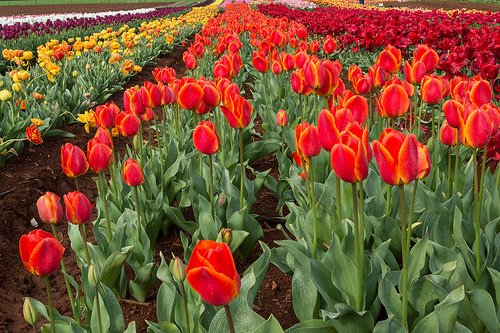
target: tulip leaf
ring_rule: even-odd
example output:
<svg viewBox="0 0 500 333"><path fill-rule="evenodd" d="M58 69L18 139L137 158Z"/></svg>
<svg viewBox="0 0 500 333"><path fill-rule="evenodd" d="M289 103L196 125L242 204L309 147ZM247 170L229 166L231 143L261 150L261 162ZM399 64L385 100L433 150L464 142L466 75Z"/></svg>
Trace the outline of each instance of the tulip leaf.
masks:
<svg viewBox="0 0 500 333"><path fill-rule="evenodd" d="M90 319L90 325L92 332L98 332L102 331L111 332L121 332L124 330L119 331L115 330L110 327L110 314L109 314L102 298L100 294L98 293L94 300L91 314ZM100 309L100 315L97 314L97 309ZM99 302L99 306L98 308L97 302ZM100 322L98 321L100 317Z"/></svg>
<svg viewBox="0 0 500 333"><path fill-rule="evenodd" d="M156 279L156 274L157 266L153 263L149 263L144 266L140 268L136 274L135 279L129 283L130 292L133 297L139 301L144 302L148 296L151 288Z"/></svg>
<svg viewBox="0 0 500 333"><path fill-rule="evenodd" d="M210 203L203 195L199 194L198 197L198 222L201 233L203 239L216 240L218 232L220 228L220 225L216 224L212 213Z"/></svg>
<svg viewBox="0 0 500 333"><path fill-rule="evenodd" d="M399 295L396 290L389 278L389 272L384 275L381 281L379 289L379 299L386 309L388 315L394 315L396 319L401 318L401 312L402 306L401 301Z"/></svg>
<svg viewBox="0 0 500 333"><path fill-rule="evenodd" d="M420 320L413 330L413 333L424 333L434 331L439 327L439 332L452 332L455 321L461 306L462 301L465 297L464 287L462 286L449 293L445 299L434 307L434 311Z"/></svg>
<svg viewBox="0 0 500 333"><path fill-rule="evenodd" d="M474 313L479 317L482 322L490 332L500 332L500 325L493 300L490 294L486 290L480 289L475 289L468 292L467 293L468 298L472 306Z"/></svg>
<svg viewBox="0 0 500 333"><path fill-rule="evenodd" d="M266 140L261 140L249 144L244 147L244 155L245 159L251 161L255 161L261 159L265 156L278 150L281 146L281 142L277 140L273 139L264 139Z"/></svg>
<svg viewBox="0 0 500 333"><path fill-rule="evenodd" d="M85 333L88 332L81 327L75 322L66 322L58 320L55 320L55 325L54 325L56 333ZM47 323L43 325L42 324L41 331L43 333L52 333L51 323Z"/></svg>
<svg viewBox="0 0 500 333"><path fill-rule="evenodd" d="M373 333L385 333L389 332L394 333L408 333L408 330L402 325L403 324L396 319L395 319L394 315L390 314L386 320L378 322L373 331Z"/></svg>
<svg viewBox="0 0 500 333"><path fill-rule="evenodd" d="M331 324L338 332L347 333L365 333L372 332L374 325L374 321L369 311L356 312L351 306L344 303L338 303L333 306L333 311L328 311L322 310L321 314L324 320L328 320Z"/></svg>
<svg viewBox="0 0 500 333"><path fill-rule="evenodd" d="M314 317L317 312L318 300L318 292L313 281L312 280L309 273L301 266L297 266L294 271L292 279L292 292L293 308L296 315L300 322L315 318Z"/></svg>
<svg viewBox="0 0 500 333"><path fill-rule="evenodd" d="M127 325L127 329L122 333L136 333L136 325L135 321L131 321L133 322L130 322L128 326Z"/></svg>
<svg viewBox="0 0 500 333"><path fill-rule="evenodd" d="M416 243L412 248L409 255L408 279L408 283L411 288L412 282L419 278L421 270L426 266L426 254L428 241L427 239L427 235L426 235ZM402 286L402 274L399 282Z"/></svg>
<svg viewBox="0 0 500 333"><path fill-rule="evenodd" d="M303 321L293 326L285 331L287 333L338 333L333 327L329 321L325 321L317 319L313 319L311 320Z"/></svg>
<svg viewBox="0 0 500 333"><path fill-rule="evenodd" d="M253 332L254 333L283 333L283 329L279 323L273 315L271 315L268 320L256 328Z"/></svg>
<svg viewBox="0 0 500 333"><path fill-rule="evenodd" d="M113 252L105 261L102 266L102 270L100 274L101 282L108 286L108 287L113 288L114 285L121 272L123 265L130 254L132 252L133 246L128 246L119 251Z"/></svg>
<svg viewBox="0 0 500 333"><path fill-rule="evenodd" d="M44 137L53 137L72 138L76 136L72 133L59 129L49 129L48 131L44 132Z"/></svg>
<svg viewBox="0 0 500 333"><path fill-rule="evenodd" d="M149 321L146 320L147 324L148 324L147 333L181 333L181 332L177 326L173 323L169 322L165 322L153 323Z"/></svg>
<svg viewBox="0 0 500 333"><path fill-rule="evenodd" d="M500 304L500 272L490 267L488 267L488 270L490 274L494 286L495 292L495 299L497 304Z"/></svg>
<svg viewBox="0 0 500 333"><path fill-rule="evenodd" d="M340 241L336 235L333 235L331 244L330 245L330 249L334 254L332 258L334 266L331 275L331 280L337 289L342 293L344 301L349 305L354 306L356 303L356 296L357 290L356 279L351 277L356 277L356 267L352 260L345 252L340 243ZM352 237L347 237L343 240L352 240Z"/></svg>

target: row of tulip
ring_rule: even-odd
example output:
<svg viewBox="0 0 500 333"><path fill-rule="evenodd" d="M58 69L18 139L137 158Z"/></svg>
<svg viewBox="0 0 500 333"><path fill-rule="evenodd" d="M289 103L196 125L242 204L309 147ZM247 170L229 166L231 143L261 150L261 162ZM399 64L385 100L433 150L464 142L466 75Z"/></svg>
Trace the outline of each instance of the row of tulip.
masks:
<svg viewBox="0 0 500 333"><path fill-rule="evenodd" d="M3 89L0 93L0 165L23 148L25 139L30 139L29 135L25 137L25 129L29 128L33 132L33 127L28 127L32 119L36 119L33 124L43 136L65 135L57 129L62 123L74 120L77 114L105 101L113 92L119 89L124 82L144 65L154 60L159 54L167 52L197 29L217 11L216 5L197 7L185 14L142 23L137 29L125 25L116 29L108 28L89 36L81 37L72 37L62 41L52 40L38 47L37 65L30 65L34 58L33 52L18 50L3 50L3 57L15 67L0 78ZM39 140L32 143L41 144Z"/></svg>
<svg viewBox="0 0 500 333"><path fill-rule="evenodd" d="M496 23L500 18L500 13L486 13L482 12L470 13L455 12L451 15L445 12L435 12L392 10L387 11L358 9L348 9L329 7L322 7L309 11L289 8L284 5L262 5L258 7L261 12L272 17L286 17L304 24L310 32L322 35L335 35L341 49L353 50L364 49L370 51L382 48L389 44L393 45L404 50L419 44L425 44L438 51L440 58L439 69L444 71L449 75L467 74L471 71L490 80L496 79L500 69L498 62L499 53L497 41L500 35L499 27Z"/></svg>
<svg viewBox="0 0 500 333"><path fill-rule="evenodd" d="M272 315L267 321L255 313L252 306L271 260L283 271L292 275L293 308L300 322L288 332L326 331L395 332L458 331L496 331L500 327L495 305L499 281L498 248L495 231L500 220L498 181L500 169L495 167L498 160L500 113L492 98L492 86L482 78L450 79L434 74L439 58L435 50L423 45L417 47L410 62L403 62L402 51L391 45L384 49L366 74L357 66L350 67L344 83L341 62L327 59L336 53L337 41L330 36L320 40L310 40L304 25L285 18L269 18L245 5L228 5L225 12L207 22L183 57L191 76L178 79L172 68L158 68L153 73L157 81L124 92L124 112L112 104L101 105L85 117L86 125L98 127L95 138L88 142L86 155L80 148L66 145L61 148L62 172L76 179L89 168L99 176L98 219L92 223L96 244L87 243L83 228L69 224L68 232L82 272L80 286L68 287L69 297L81 288L85 295L73 298L73 319L54 314L55 321L40 303L30 298L26 307L50 320L46 327L68 325L80 331L122 331L126 328L116 298L130 294L141 301L155 292L151 290L156 278L162 282L156 297L158 323L147 322L152 332L221 332L225 331L284 332ZM285 204L291 212L284 217L286 238L272 252L263 244L263 254L239 279L230 251L245 259L263 233L251 210L257 191L265 185L278 197L280 212ZM186 268L178 257L168 265L162 254L159 267L154 261L154 246L159 233L174 224L180 227ZM273 152L279 163L280 179L252 169L251 161ZM112 135L113 129L133 140L123 161L114 153ZM241 89L252 80L252 99ZM262 135L253 126L257 116L262 120ZM88 317L78 317L80 299ZM185 213L191 208L195 221L186 220ZM44 264L35 253L33 264ZM379 320L383 306L388 317ZM143 126L147 128L148 138L143 139ZM484 157L480 165L476 159L479 153ZM131 267L132 274L125 274L125 266ZM185 275L191 288L184 287ZM212 241L229 243L229 247Z"/></svg>

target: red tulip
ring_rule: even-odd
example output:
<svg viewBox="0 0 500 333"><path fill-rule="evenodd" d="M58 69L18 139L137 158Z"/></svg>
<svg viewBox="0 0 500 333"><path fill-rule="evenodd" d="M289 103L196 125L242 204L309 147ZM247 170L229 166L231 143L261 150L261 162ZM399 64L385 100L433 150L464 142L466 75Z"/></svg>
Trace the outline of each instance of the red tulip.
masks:
<svg viewBox="0 0 500 333"><path fill-rule="evenodd" d="M162 91L162 99L161 104L164 105L170 105L176 102L177 97L176 94L173 89L169 86L163 84L159 84L159 86Z"/></svg>
<svg viewBox="0 0 500 333"><path fill-rule="evenodd" d="M369 74L365 74L365 75L360 76L353 79L352 83L354 90L356 94L365 94L369 92L371 88L370 76Z"/></svg>
<svg viewBox="0 0 500 333"><path fill-rule="evenodd" d="M283 70L287 71L291 70L295 68L295 61L294 57L290 54L285 52L282 52L280 55L280 59L282 67Z"/></svg>
<svg viewBox="0 0 500 333"><path fill-rule="evenodd" d="M422 61L418 61L414 62L411 66L407 61L405 61L403 69L404 75L406 80L414 84L419 84L426 73L426 69L425 65Z"/></svg>
<svg viewBox="0 0 500 333"><path fill-rule="evenodd" d="M288 115L286 111L281 109L281 110L278 111L276 115L276 124L281 127L283 127L287 125L288 123Z"/></svg>
<svg viewBox="0 0 500 333"><path fill-rule="evenodd" d="M386 127L382 133L379 140L373 141L373 152L380 171L381 177L387 184L394 185L407 184L414 180L418 175L419 171L418 154L419 144L415 135L412 134L406 135L398 131Z"/></svg>
<svg viewBox="0 0 500 333"><path fill-rule="evenodd" d="M295 127L295 139L296 147L298 155L302 158L310 158L319 154L321 151L320 139L318 129L316 126L311 125L307 122L303 122Z"/></svg>
<svg viewBox="0 0 500 333"><path fill-rule="evenodd" d="M399 71L402 59L401 50L398 49L391 45L388 45L381 53L377 59L376 64L381 67L386 71L390 73L396 73Z"/></svg>
<svg viewBox="0 0 500 333"><path fill-rule="evenodd" d="M465 108L464 107L460 102L453 100L448 100L443 104L442 108L444 112L445 117L447 121L451 127L458 128L462 126L463 120L463 116Z"/></svg>
<svg viewBox="0 0 500 333"><path fill-rule="evenodd" d="M38 214L40 218L43 222L52 224L56 224L62 219L63 215L63 210L61 205L59 196L51 192L47 192L38 199L36 204L37 206Z"/></svg>
<svg viewBox="0 0 500 333"><path fill-rule="evenodd" d="M182 108L189 110L193 110L197 108L202 103L203 99L203 90L199 84L195 82L191 82L183 85L178 92L177 101L179 105Z"/></svg>
<svg viewBox="0 0 500 333"><path fill-rule="evenodd" d="M346 127L350 123L354 121L354 119L350 110L343 108L335 108L332 110L323 109L320 113L318 119L318 124L319 140L321 145L325 150L330 151L334 145L338 142L338 138L340 134Z"/></svg>
<svg viewBox="0 0 500 333"><path fill-rule="evenodd" d="M175 79L177 74L176 73L175 69L169 67L165 67L163 68L155 68L155 69L152 73L157 82L160 83L166 84L170 83Z"/></svg>
<svg viewBox="0 0 500 333"><path fill-rule="evenodd" d="M489 82L481 79L482 80L476 80L470 81L468 94L471 101L479 106L490 103L493 97L492 90L491 86Z"/></svg>
<svg viewBox="0 0 500 333"><path fill-rule="evenodd" d="M92 217L92 205L88 199L84 194L80 192L75 191L65 194L63 197L65 205L65 209L66 217L69 222L73 224L81 224L86 223L90 221Z"/></svg>
<svg viewBox="0 0 500 333"><path fill-rule="evenodd" d="M140 91L141 90L139 90L135 88L128 88L124 93L123 101L124 107L127 113L133 113L137 115L141 115L145 112L145 108Z"/></svg>
<svg viewBox="0 0 500 333"><path fill-rule="evenodd" d="M342 98L338 97L339 105L350 110L355 121L360 122L358 123L363 124L367 118L369 105L365 97L358 95L353 94L351 90L345 90L343 94Z"/></svg>
<svg viewBox="0 0 500 333"><path fill-rule="evenodd" d="M418 45L415 51L414 52L414 58L413 60L415 63L419 61L423 62L425 65L425 69L426 73L432 73L437 66L439 62L439 57L436 51L426 45Z"/></svg>
<svg viewBox="0 0 500 333"><path fill-rule="evenodd" d="M252 63L255 68L258 72L264 73L268 71L269 69L269 61L265 53L261 51L255 51L252 56Z"/></svg>
<svg viewBox="0 0 500 333"><path fill-rule="evenodd" d="M291 77L292 90L298 94L307 95L311 94L314 90L307 85L305 80L304 77L302 69L298 69L294 71L293 70Z"/></svg>
<svg viewBox="0 0 500 333"><path fill-rule="evenodd" d="M26 269L31 273L40 276L46 276L58 270L61 261L65 250L61 243L51 234L40 229L36 229L26 234L22 235L19 241L19 249L21 259Z"/></svg>
<svg viewBox="0 0 500 333"><path fill-rule="evenodd" d="M26 139L36 145L43 143L43 140L41 136L41 132L40 131L36 125L31 125L27 127L25 131L26 137Z"/></svg>
<svg viewBox="0 0 500 333"><path fill-rule="evenodd" d="M159 107L162 103L162 98L163 93L161 89L158 85L156 85L149 81L145 81L143 86L141 87L140 91L142 100L145 107L154 108Z"/></svg>
<svg viewBox="0 0 500 333"><path fill-rule="evenodd" d="M440 139L442 143L449 146L453 146L457 145L458 141L458 129L450 126L446 120L445 120L442 125L440 131Z"/></svg>
<svg viewBox="0 0 500 333"><path fill-rule="evenodd" d="M219 148L219 138L216 132L214 124L210 121L201 121L195 128L193 132L193 143L196 149L200 152L204 154L211 155L217 152Z"/></svg>
<svg viewBox="0 0 500 333"><path fill-rule="evenodd" d="M488 144L492 136L498 128L494 128L495 125L488 111L482 108L478 108L475 104L470 104L464 113L463 125L460 127L459 136L462 143L466 146L474 148L481 148Z"/></svg>
<svg viewBox="0 0 500 333"><path fill-rule="evenodd" d="M321 87L326 84L327 80L327 74L323 63L319 58L313 57L305 62L303 66L302 65L302 70L306 84L313 89L317 89Z"/></svg>
<svg viewBox="0 0 500 333"><path fill-rule="evenodd" d="M221 109L229 123L233 128L241 129L246 127L250 122L253 109L252 105L245 98L238 94L231 93L226 97L226 101L224 101L224 106L221 106Z"/></svg>
<svg viewBox="0 0 500 333"><path fill-rule="evenodd" d="M99 127L94 137L97 141L106 145L110 148L113 149L113 140L110 132L106 129L101 127L100 129Z"/></svg>
<svg viewBox="0 0 500 333"><path fill-rule="evenodd" d="M71 143L67 143L61 147L61 167L63 172L66 176L74 178L86 173L89 167L87 159L84 152L78 147L71 144Z"/></svg>
<svg viewBox="0 0 500 333"><path fill-rule="evenodd" d="M307 62L310 58L310 57L306 52L302 51L299 51L295 54L294 59L296 68L302 68L306 61Z"/></svg>
<svg viewBox="0 0 500 333"><path fill-rule="evenodd" d="M431 168L431 161L430 152L427 146L419 142L418 145L418 170L417 179L421 179L426 177L430 174Z"/></svg>
<svg viewBox="0 0 500 333"><path fill-rule="evenodd" d="M155 114L152 108L148 107L147 108L145 113L141 115L141 119L145 121L146 122L148 122L154 119L155 115Z"/></svg>
<svg viewBox="0 0 500 333"><path fill-rule="evenodd" d="M97 126L107 128L107 129L115 127L115 119L119 112L120 112L119 108L115 103L111 102L112 103L106 103L105 105L101 105L97 106L94 112L94 116Z"/></svg>
<svg viewBox="0 0 500 333"><path fill-rule="evenodd" d="M404 80L399 79L397 76L393 76L393 78L387 81L384 85L384 89L391 85L395 84L398 85L402 86L406 92L408 96L408 97L412 97L415 93L415 89L414 85Z"/></svg>
<svg viewBox="0 0 500 333"><path fill-rule="evenodd" d="M87 148L87 156L90 167L93 172L98 173L107 169L108 169L113 159L112 152L111 148L104 144L97 141L97 139L92 139L88 141Z"/></svg>
<svg viewBox="0 0 500 333"><path fill-rule="evenodd" d="M327 54L331 54L335 52L337 48L337 43L335 39L331 36L327 36L323 43L323 51Z"/></svg>
<svg viewBox="0 0 500 333"><path fill-rule="evenodd" d="M339 138L338 143L334 145L331 151L331 159L332 167L337 177L347 182L353 183L363 181L368 175L368 167L371 157L371 149L368 144L368 130L367 126L364 130L358 125L361 130L361 138L359 135L359 131L356 136L356 131L351 131L347 130L342 133ZM367 145L362 145L364 140Z"/></svg>
<svg viewBox="0 0 500 333"><path fill-rule="evenodd" d="M187 51L185 51L182 57L187 69L192 70L196 68L198 64L197 63L196 57L191 53Z"/></svg>
<svg viewBox="0 0 500 333"><path fill-rule="evenodd" d="M444 96L445 92L445 88L440 78L436 76L425 75L421 82L421 91L422 99L425 103L430 104L435 104L440 103Z"/></svg>
<svg viewBox="0 0 500 333"><path fill-rule="evenodd" d="M203 92L203 103L211 109L216 107L220 104L221 98L219 91L214 83L210 81L205 81L202 88Z"/></svg>
<svg viewBox="0 0 500 333"><path fill-rule="evenodd" d="M132 113L120 112L116 118L116 126L121 135L127 137L131 137L136 136L139 130L140 120L138 116Z"/></svg>
<svg viewBox="0 0 500 333"><path fill-rule="evenodd" d="M410 100L407 93L404 88L400 85L396 84L391 84L384 89L380 96L380 100L376 97L377 106L377 110L380 116L385 117L400 117L409 110L410 104Z"/></svg>
<svg viewBox="0 0 500 333"><path fill-rule="evenodd" d="M236 270L233 258L230 250L227 244L223 243L219 243L209 240L201 240L196 245L186 268L186 274L187 280L191 287L199 293L204 301L215 306L227 305L240 294L240 277Z"/></svg>
<svg viewBox="0 0 500 333"><path fill-rule="evenodd" d="M369 76L371 85L375 87L380 87L384 86L389 76L389 74L381 67L377 65L376 65L369 67Z"/></svg>
<svg viewBox="0 0 500 333"><path fill-rule="evenodd" d="M122 173L122 177L125 183L129 186L133 187L141 185L144 181L144 177L143 172L141 167L137 161L131 158L129 158L123 165Z"/></svg>

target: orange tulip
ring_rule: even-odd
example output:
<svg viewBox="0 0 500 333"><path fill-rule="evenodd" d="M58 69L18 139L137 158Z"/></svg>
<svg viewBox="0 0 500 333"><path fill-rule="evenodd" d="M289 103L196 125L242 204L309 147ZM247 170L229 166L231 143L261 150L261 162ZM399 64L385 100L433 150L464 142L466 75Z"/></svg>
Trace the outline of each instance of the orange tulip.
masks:
<svg viewBox="0 0 500 333"><path fill-rule="evenodd" d="M92 217L92 205L88 199L84 194L80 192L75 191L65 194L63 197L65 205L65 209L66 217L69 222L73 224L81 224L86 223L90 221Z"/></svg>
<svg viewBox="0 0 500 333"><path fill-rule="evenodd" d="M265 53L261 51L255 51L252 56L252 63L255 68L258 72L263 73L267 72L269 69L269 61Z"/></svg>
<svg viewBox="0 0 500 333"><path fill-rule="evenodd" d="M306 61L302 67L302 71L304 75L304 79L306 83L309 87L313 89L317 89L321 87L326 84L327 80L327 74L323 62L319 59L314 57Z"/></svg>
<svg viewBox="0 0 500 333"><path fill-rule="evenodd" d="M144 106L141 94L139 90L134 88L128 88L124 93L123 101L125 110L129 113L133 113L137 115L142 115L145 111L145 106Z"/></svg>
<svg viewBox="0 0 500 333"><path fill-rule="evenodd" d="M425 66L426 73L432 73L438 65L439 61L439 56L436 51L426 45L418 45L414 53L414 57L413 62L415 63L419 61L423 62Z"/></svg>
<svg viewBox="0 0 500 333"><path fill-rule="evenodd" d="M419 162L418 154L419 144L415 135L412 134L406 135L400 132L386 127L382 133L379 140L373 141L373 152L383 181L391 185L396 185L407 184L416 179L419 174Z"/></svg>
<svg viewBox="0 0 500 333"><path fill-rule="evenodd" d="M381 67L386 71L390 73L396 73L399 71L402 59L401 50L398 49L391 45L388 45L381 53L377 59L376 64Z"/></svg>
<svg viewBox="0 0 500 333"><path fill-rule="evenodd" d="M162 97L163 93L161 89L158 85L156 85L149 81L145 81L143 86L141 87L140 91L143 103L145 107L154 108L159 107L162 103Z"/></svg>
<svg viewBox="0 0 500 333"><path fill-rule="evenodd" d="M26 136L26 139L36 145L43 143L43 140L41 136L41 132L40 131L36 125L31 125L27 127L25 132Z"/></svg>
<svg viewBox="0 0 500 333"><path fill-rule="evenodd" d="M366 98L360 95L355 95L351 90L345 90L342 97L338 95L338 102L339 106L349 109L352 113L354 120L362 124L366 121L368 114L368 110L369 106Z"/></svg>
<svg viewBox="0 0 500 333"><path fill-rule="evenodd" d="M278 111L276 115L276 124L281 127L285 127L288 123L288 115L286 111L281 109L281 110Z"/></svg>
<svg viewBox="0 0 500 333"><path fill-rule="evenodd" d="M445 120L442 125L440 131L440 141L444 144L449 146L453 146L457 145L458 141L458 129L450 126L446 120Z"/></svg>
<svg viewBox="0 0 500 333"><path fill-rule="evenodd" d="M140 120L136 114L124 112L123 111L118 114L115 121L117 123L115 124L118 130L122 136L128 137L132 137L138 134L139 128Z"/></svg>
<svg viewBox="0 0 500 333"><path fill-rule="evenodd" d="M74 178L86 173L89 167L87 159L84 152L78 147L71 144L71 143L67 143L61 147L61 167L63 172L66 176Z"/></svg>
<svg viewBox="0 0 500 333"><path fill-rule="evenodd" d="M133 187L141 185L144 181L144 177L143 172L141 167L137 161L129 157L123 166L122 173L122 177L125 183L129 186Z"/></svg>
<svg viewBox="0 0 500 333"><path fill-rule="evenodd" d="M94 137L97 141L106 145L110 148L113 149L113 140L111 134L107 129L100 127L97 131Z"/></svg>
<svg viewBox="0 0 500 333"><path fill-rule="evenodd" d="M414 62L411 66L407 61L405 61L403 69L404 75L406 80L414 84L419 84L426 73L426 69L425 65L422 61L418 61Z"/></svg>
<svg viewBox="0 0 500 333"><path fill-rule="evenodd" d="M427 146L419 142L418 145L418 170L417 179L421 179L426 177L430 174L431 168L431 161L430 152Z"/></svg>
<svg viewBox="0 0 500 333"><path fill-rule="evenodd" d="M460 127L459 134L460 141L467 147L476 148L481 148L488 144L493 134L498 130L498 124L496 129L495 124L488 110L483 108L479 108L474 104L470 104L464 113L463 125Z"/></svg>
<svg viewBox="0 0 500 333"><path fill-rule="evenodd" d="M240 278L235 266L231 252L227 244L223 243L219 243L209 240L201 240L196 245L192 253L186 269L186 278L191 287L198 292L204 301L215 306L227 305L240 294Z"/></svg>
<svg viewBox="0 0 500 333"><path fill-rule="evenodd" d="M46 276L58 270L65 250L61 243L51 234L40 229L36 229L26 234L22 235L19 241L19 250L21 259L26 269L31 273L40 276Z"/></svg>
<svg viewBox="0 0 500 333"><path fill-rule="evenodd" d="M343 108L335 108L331 110L323 109L320 113L318 119L318 124L319 140L321 145L325 150L330 151L334 145L338 142L338 138L341 132L346 128L348 124L354 121L354 119L350 110Z"/></svg>
<svg viewBox="0 0 500 333"><path fill-rule="evenodd" d="M107 128L113 128L115 124L115 119L120 110L118 106L112 102L110 103L106 103L105 105L101 105L97 106L94 112L94 116L97 126Z"/></svg>
<svg viewBox="0 0 500 333"><path fill-rule="evenodd" d="M380 99L376 98L377 106L377 111L381 117L399 117L406 113L409 109L410 105L410 100L407 93L404 88L400 85L396 84L391 84L384 89L380 96Z"/></svg>
<svg viewBox="0 0 500 333"><path fill-rule="evenodd" d="M152 73L157 82L160 83L166 84L170 83L175 79L177 74L176 73L175 69L169 67L165 67L163 68L155 68L155 69Z"/></svg>
<svg viewBox="0 0 500 333"><path fill-rule="evenodd" d="M194 82L190 82L192 83L187 83L182 86L179 91L177 97L177 101L180 107L189 110L193 110L200 106L203 100L203 90L199 84Z"/></svg>
<svg viewBox="0 0 500 333"><path fill-rule="evenodd" d="M282 67L283 70L287 71L291 70L295 68L295 61L294 57L290 54L285 52L282 52L280 55L280 59Z"/></svg>
<svg viewBox="0 0 500 333"><path fill-rule="evenodd" d="M200 152L204 154L211 155L217 152L219 148L219 138L216 132L214 124L210 121L201 121L195 128L193 132L193 143L196 149Z"/></svg>
<svg viewBox="0 0 500 333"><path fill-rule="evenodd" d="M421 84L421 91L422 99L425 103L430 104L435 104L440 103L444 96L445 92L445 87L440 77L427 75L422 78Z"/></svg>
<svg viewBox="0 0 500 333"><path fill-rule="evenodd" d="M183 54L182 58L185 64L187 69L192 70L196 68L198 64L197 63L196 57L191 53L187 51L186 50Z"/></svg>
<svg viewBox="0 0 500 333"><path fill-rule="evenodd" d="M442 108L444 112L445 117L447 121L450 126L455 128L459 128L462 126L463 120L463 116L465 109L463 105L459 102L455 100L448 100L443 104Z"/></svg>
<svg viewBox="0 0 500 333"><path fill-rule="evenodd" d="M479 106L490 103L493 97L492 90L490 83L485 80L479 79L477 80L472 80L469 84L468 95L471 102Z"/></svg>
<svg viewBox="0 0 500 333"><path fill-rule="evenodd" d="M371 84L375 87L380 87L384 86L386 82L389 77L389 74L381 67L377 65L376 65L369 67L369 72L368 72Z"/></svg>
<svg viewBox="0 0 500 333"><path fill-rule="evenodd" d="M51 192L47 192L38 199L36 204L37 206L38 214L40 218L43 222L53 224L57 224L62 219L63 215L63 210L61 205L59 196Z"/></svg>

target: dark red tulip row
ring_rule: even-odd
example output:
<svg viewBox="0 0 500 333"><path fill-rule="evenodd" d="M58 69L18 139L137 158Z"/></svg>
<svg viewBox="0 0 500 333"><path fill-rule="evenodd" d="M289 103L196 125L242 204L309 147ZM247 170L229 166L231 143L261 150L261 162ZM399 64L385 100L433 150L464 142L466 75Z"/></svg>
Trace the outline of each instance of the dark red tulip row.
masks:
<svg viewBox="0 0 500 333"><path fill-rule="evenodd" d="M467 68L487 79L495 79L499 72L500 66L497 61L500 57L500 26L496 23L500 21L500 13L454 13L450 15L444 12L436 12L389 10L385 11L375 10L347 9L328 7L322 7L311 10L292 9L282 5L258 5L259 10L266 15L273 17L286 17L300 23L304 24L310 32L322 35L334 35L341 49L351 47L355 50L360 48L372 51L390 44L402 49L421 44L425 44L438 51L440 58L438 69L442 69L450 75L454 75Z"/></svg>

